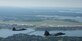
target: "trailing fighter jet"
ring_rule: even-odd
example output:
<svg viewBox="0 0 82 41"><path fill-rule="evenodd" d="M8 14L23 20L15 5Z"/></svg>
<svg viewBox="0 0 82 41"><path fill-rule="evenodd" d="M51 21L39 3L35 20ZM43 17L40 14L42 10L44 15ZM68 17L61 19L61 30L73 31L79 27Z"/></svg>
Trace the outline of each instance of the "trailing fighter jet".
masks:
<svg viewBox="0 0 82 41"><path fill-rule="evenodd" d="M12 29L12 31L22 31L27 29L24 28L20 29L16 29L14 26Z"/></svg>

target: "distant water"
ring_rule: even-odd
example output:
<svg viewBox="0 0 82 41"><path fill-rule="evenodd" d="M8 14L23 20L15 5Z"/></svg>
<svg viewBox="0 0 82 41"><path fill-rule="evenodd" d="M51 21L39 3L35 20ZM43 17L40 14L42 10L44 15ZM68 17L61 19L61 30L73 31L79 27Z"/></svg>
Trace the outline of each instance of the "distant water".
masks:
<svg viewBox="0 0 82 41"><path fill-rule="evenodd" d="M44 31L35 31L34 29L28 28L27 30L21 31L14 31L7 29L0 29L0 37L4 37L5 38L9 36L13 36L11 35L22 33L30 35L34 35L43 36L44 35ZM54 34L60 32L66 33L65 37L66 36L75 36L82 37L82 30L72 30L70 31L48 31L52 34Z"/></svg>
<svg viewBox="0 0 82 41"><path fill-rule="evenodd" d="M60 19L73 19L77 21L82 22L82 16L75 16L77 17L71 16L65 16L53 15L36 15L36 17L52 17Z"/></svg>
<svg viewBox="0 0 82 41"><path fill-rule="evenodd" d="M77 21L82 22L82 17L76 16L78 17L70 17L66 16L62 16L58 18L63 19L73 19Z"/></svg>
<svg viewBox="0 0 82 41"><path fill-rule="evenodd" d="M21 20L22 19L22 20L25 19L26 20L27 18L32 18L33 19L34 18L34 19L38 17L33 16L33 15L46 15L50 17L50 14L51 16L56 16L57 15L57 17L59 17L59 18L66 18L67 19L68 18L74 19L79 21L82 22L82 8L8 8L8 7L0 7L0 20L5 20L6 19L6 20L14 20L15 19L17 20L18 19L18 20ZM30 15L32 15L31 17ZM47 17L45 16L45 17ZM61 16L63 16L61 17ZM9 17L7 18L7 17ZM4 17L4 18L3 17ZM9 18L10 17L10 18ZM35 18L34 17L35 17ZM40 17L39 18L40 18Z"/></svg>

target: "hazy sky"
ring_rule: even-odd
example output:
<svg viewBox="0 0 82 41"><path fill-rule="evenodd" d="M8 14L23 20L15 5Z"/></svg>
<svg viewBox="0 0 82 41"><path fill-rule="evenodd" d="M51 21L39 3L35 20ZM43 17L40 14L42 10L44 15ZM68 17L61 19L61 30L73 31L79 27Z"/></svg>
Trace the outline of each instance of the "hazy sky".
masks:
<svg viewBox="0 0 82 41"><path fill-rule="evenodd" d="M7 7L5 6L12 7L82 7L82 0L0 0L0 6L4 6Z"/></svg>

